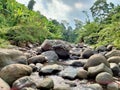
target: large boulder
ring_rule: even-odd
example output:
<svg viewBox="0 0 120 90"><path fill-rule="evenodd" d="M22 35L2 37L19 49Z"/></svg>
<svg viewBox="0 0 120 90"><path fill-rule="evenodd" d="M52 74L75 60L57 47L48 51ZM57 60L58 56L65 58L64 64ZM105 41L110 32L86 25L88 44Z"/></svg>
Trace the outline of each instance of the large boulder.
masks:
<svg viewBox="0 0 120 90"><path fill-rule="evenodd" d="M119 90L119 84L114 82L110 83L107 85L107 90Z"/></svg>
<svg viewBox="0 0 120 90"><path fill-rule="evenodd" d="M120 56L120 50L113 50L109 52L105 55L107 59L108 58L115 56Z"/></svg>
<svg viewBox="0 0 120 90"><path fill-rule="evenodd" d="M103 72L99 74L96 76L96 81L97 83L105 85L113 82L114 80L112 75L106 72Z"/></svg>
<svg viewBox="0 0 120 90"><path fill-rule="evenodd" d="M101 63L101 64L96 66L90 67L88 69L88 75L92 77L93 77L102 72L107 72L111 74L112 75L113 75L112 70L103 63Z"/></svg>
<svg viewBox="0 0 120 90"><path fill-rule="evenodd" d="M83 58L87 59L94 54L93 50L89 49L85 49L82 53L81 57L82 55L82 59Z"/></svg>
<svg viewBox="0 0 120 90"><path fill-rule="evenodd" d="M88 69L88 67L95 66L99 65L99 64L103 63L107 66L110 67L110 65L107 60L103 55L99 54L95 54L93 55L89 58L87 62L84 66L85 69Z"/></svg>
<svg viewBox="0 0 120 90"><path fill-rule="evenodd" d="M47 58L46 57L41 55L36 55L38 56L34 56L28 59L28 62L29 64L34 63L34 64L38 63L42 63L47 62Z"/></svg>
<svg viewBox="0 0 120 90"><path fill-rule="evenodd" d="M5 66L5 67L1 69L0 73L0 77L10 85L12 85L13 82L19 78L25 76L30 75L32 71L32 68L26 65L20 64L10 64L12 65Z"/></svg>
<svg viewBox="0 0 120 90"><path fill-rule="evenodd" d="M69 57L69 49L64 46L65 45L59 44L58 45L54 45L53 48L56 53L60 59L68 59Z"/></svg>
<svg viewBox="0 0 120 90"><path fill-rule="evenodd" d="M116 64L120 63L120 56L115 56L108 58L107 62L108 61L110 63L116 63Z"/></svg>
<svg viewBox="0 0 120 90"><path fill-rule="evenodd" d="M10 86L3 80L0 78L0 90L10 90Z"/></svg>
<svg viewBox="0 0 120 90"><path fill-rule="evenodd" d="M0 68L1 68L7 65L12 64L19 63L26 64L27 63L26 58L26 56L20 51L12 49L0 49Z"/></svg>
<svg viewBox="0 0 120 90"><path fill-rule="evenodd" d="M36 89L36 85L29 76L25 76L25 77L20 78L13 83L12 88L17 89L15 90L20 90L26 87L30 87Z"/></svg>
<svg viewBox="0 0 120 90"><path fill-rule="evenodd" d="M45 57L48 61L49 62L54 62L58 61L59 57L58 56L55 52L56 51L45 51L47 52L43 52L41 55Z"/></svg>

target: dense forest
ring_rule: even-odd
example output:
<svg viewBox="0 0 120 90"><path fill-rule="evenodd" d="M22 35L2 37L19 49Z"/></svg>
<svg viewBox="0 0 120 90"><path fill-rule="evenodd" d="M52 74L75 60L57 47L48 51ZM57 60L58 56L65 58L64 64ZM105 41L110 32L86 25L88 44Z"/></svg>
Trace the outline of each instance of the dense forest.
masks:
<svg viewBox="0 0 120 90"><path fill-rule="evenodd" d="M83 12L86 16L86 22L82 22L79 20L75 20L75 29L72 29L72 27L63 20L63 22L61 23L56 20L48 19L44 16L38 11L37 12L33 11L33 7L35 3L35 1L34 0L30 0L28 6L29 7L26 7L22 4L19 3L14 0L0 0L0 47L5 47L9 44L20 46L25 45L26 47L28 43L32 43L32 44L36 43L40 44L46 39L59 39L71 42L72 43L77 43L81 41L84 41L85 43L96 47L102 45L112 44L117 47L120 48L120 5L115 6L113 3L107 3L107 1L105 0L96 0L92 7L90 9L93 17L93 21L90 21L89 16L86 11L83 11ZM67 24L67 28L66 25L66 23Z"/></svg>

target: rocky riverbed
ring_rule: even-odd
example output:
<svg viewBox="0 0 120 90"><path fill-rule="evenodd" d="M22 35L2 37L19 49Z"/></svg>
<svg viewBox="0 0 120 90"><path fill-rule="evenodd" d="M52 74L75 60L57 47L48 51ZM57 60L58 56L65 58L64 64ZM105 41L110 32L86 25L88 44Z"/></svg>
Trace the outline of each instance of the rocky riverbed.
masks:
<svg viewBox="0 0 120 90"><path fill-rule="evenodd" d="M120 90L120 50L118 50L113 46L112 45L102 46L96 49L94 49L86 45L82 44L76 44L76 45L60 40L45 40L40 46L36 47L32 46L34 45L29 45L29 48L12 47L9 49L0 49L0 90Z"/></svg>

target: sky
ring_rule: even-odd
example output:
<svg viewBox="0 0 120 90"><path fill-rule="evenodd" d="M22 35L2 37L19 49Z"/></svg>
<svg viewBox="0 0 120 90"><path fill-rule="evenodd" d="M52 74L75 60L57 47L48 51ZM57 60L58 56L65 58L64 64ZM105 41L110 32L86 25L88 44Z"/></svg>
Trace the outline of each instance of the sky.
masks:
<svg viewBox="0 0 120 90"><path fill-rule="evenodd" d="M86 15L81 11L87 11L89 15L90 19L91 20L92 20L92 16L89 9L90 9L90 8L93 4L96 1L94 0L35 0L36 2L34 6L34 10L36 11L40 11L41 13L42 14L48 18L49 19L54 19L60 22L63 20L66 20L73 28L75 27L74 23L74 19L78 19L84 22L86 21ZM120 4L120 0L107 0L108 3L111 2L117 5L118 4ZM20 3L25 4L27 7L29 0L15 0L18 1Z"/></svg>

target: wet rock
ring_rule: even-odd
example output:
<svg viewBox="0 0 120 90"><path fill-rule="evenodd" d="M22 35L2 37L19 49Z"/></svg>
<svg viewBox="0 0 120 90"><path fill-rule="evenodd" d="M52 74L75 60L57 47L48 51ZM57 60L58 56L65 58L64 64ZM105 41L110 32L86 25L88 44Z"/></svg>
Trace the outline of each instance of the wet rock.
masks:
<svg viewBox="0 0 120 90"><path fill-rule="evenodd" d="M47 62L47 58L45 56L41 55L36 55L38 56L34 56L28 59L28 62L29 64L34 63L34 64L39 63L43 63Z"/></svg>
<svg viewBox="0 0 120 90"><path fill-rule="evenodd" d="M104 56L100 54L96 54L94 55L93 55L89 58L87 62L84 66L85 69L88 69L88 67L95 66L99 65L99 64L103 63L107 66L110 67L110 65Z"/></svg>
<svg viewBox="0 0 120 90"><path fill-rule="evenodd" d="M54 87L54 83L52 79L50 78L46 78L42 80L39 85L38 88L42 90L49 90L53 88Z"/></svg>
<svg viewBox="0 0 120 90"><path fill-rule="evenodd" d="M47 65L42 68L41 67L40 74L40 75L43 74L53 74L58 72L64 69L63 68L61 65L54 64L52 65Z"/></svg>
<svg viewBox="0 0 120 90"><path fill-rule="evenodd" d="M103 63L101 63L101 64L96 66L90 67L88 69L88 74L90 77L94 77L98 74L102 72L107 72L111 74L112 75L113 75L112 70Z"/></svg>
<svg viewBox="0 0 120 90"><path fill-rule="evenodd" d="M120 70L119 66L115 63L110 63L110 67L112 71L114 76L118 76L120 72Z"/></svg>
<svg viewBox="0 0 120 90"><path fill-rule="evenodd" d="M120 63L120 56L115 56L108 58L107 62L108 61L110 63L116 63L116 64Z"/></svg>
<svg viewBox="0 0 120 90"><path fill-rule="evenodd" d="M32 71L32 68L26 65L20 64L12 64L7 66L6 66L3 68L2 69L0 72L0 77L4 80L10 85L12 85L13 82L19 78L25 76L30 75Z"/></svg>
<svg viewBox="0 0 120 90"><path fill-rule="evenodd" d="M107 85L107 90L119 90L119 84L118 84L114 82L110 83Z"/></svg>
<svg viewBox="0 0 120 90"><path fill-rule="evenodd" d="M65 68L64 70L59 73L59 75L65 78L72 79L73 79L77 76L78 70L75 68L68 66L70 67Z"/></svg>
<svg viewBox="0 0 120 90"><path fill-rule="evenodd" d="M113 50L109 52L105 55L107 59L108 58L115 56L120 56L120 50Z"/></svg>
<svg viewBox="0 0 120 90"><path fill-rule="evenodd" d="M88 75L88 72L86 70L82 69L80 69L77 74L77 77L81 79L86 79Z"/></svg>
<svg viewBox="0 0 120 90"><path fill-rule="evenodd" d="M113 82L114 80L112 75L106 72L103 72L99 74L96 76L96 82L100 84L108 84Z"/></svg>
<svg viewBox="0 0 120 90"><path fill-rule="evenodd" d="M69 57L69 49L64 46L65 45L59 44L58 45L54 45L53 48L56 53L60 59L68 59Z"/></svg>
<svg viewBox="0 0 120 90"><path fill-rule="evenodd" d="M3 80L0 78L0 90L10 90L10 86Z"/></svg>
<svg viewBox="0 0 120 90"><path fill-rule="evenodd" d="M57 53L56 55L55 51L46 51L47 52L43 52L41 55L45 57L48 61L49 62L54 62L58 61L58 58L59 60Z"/></svg>
<svg viewBox="0 0 120 90"><path fill-rule="evenodd" d="M12 88L15 88L16 90L20 90L26 87L30 87L36 89L36 85L29 76L25 76L25 77L20 78L13 83Z"/></svg>
<svg viewBox="0 0 120 90"><path fill-rule="evenodd" d="M85 49L82 53L81 55L83 59L84 58L87 59L94 54L93 50L89 49Z"/></svg>
<svg viewBox="0 0 120 90"><path fill-rule="evenodd" d="M12 49L0 49L0 68L1 68L7 65L12 64L19 63L26 64L27 63L26 58L26 56L20 51Z"/></svg>

